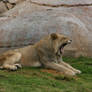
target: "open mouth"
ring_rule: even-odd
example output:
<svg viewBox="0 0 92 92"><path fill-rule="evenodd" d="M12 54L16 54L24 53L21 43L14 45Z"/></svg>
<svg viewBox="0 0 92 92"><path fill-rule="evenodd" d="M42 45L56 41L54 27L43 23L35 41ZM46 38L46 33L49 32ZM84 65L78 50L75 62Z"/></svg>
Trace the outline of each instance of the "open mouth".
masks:
<svg viewBox="0 0 92 92"><path fill-rule="evenodd" d="M69 43L64 43L64 44L60 46L59 51L60 49L60 53L61 55L64 51L64 47Z"/></svg>
<svg viewBox="0 0 92 92"><path fill-rule="evenodd" d="M56 54L58 55L63 54L64 50L64 48L66 45L71 44L72 40L69 40L67 41L60 46Z"/></svg>
<svg viewBox="0 0 92 92"><path fill-rule="evenodd" d="M64 47L68 44L71 44L72 40L68 40L67 42L62 44L59 49L61 55L64 51Z"/></svg>

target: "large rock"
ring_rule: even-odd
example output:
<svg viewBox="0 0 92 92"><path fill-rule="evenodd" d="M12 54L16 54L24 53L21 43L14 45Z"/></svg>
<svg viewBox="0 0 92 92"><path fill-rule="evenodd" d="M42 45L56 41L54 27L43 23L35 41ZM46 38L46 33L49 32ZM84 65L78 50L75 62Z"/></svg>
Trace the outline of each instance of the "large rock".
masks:
<svg viewBox="0 0 92 92"><path fill-rule="evenodd" d="M70 0L67 2L64 0L42 0L31 0L27 1L26 1L16 6L16 7L9 11L4 14L4 17L1 17L0 22L0 47L7 46L21 46L29 44L33 44L39 40L44 36L49 34L55 32L61 33L69 37L73 40L72 44L71 45L66 47L65 50L65 55L78 56L82 55L85 56L92 56L92 34L92 12L92 8L90 3L92 3L92 1L88 0ZM64 7L62 7L62 5L63 3ZM70 6L69 5L73 5L72 7ZM57 7L54 6L57 5ZM84 4L85 6L82 5ZM69 6L68 8L67 5ZM60 5L61 3L61 7ZM82 2L83 1L85 2Z"/></svg>

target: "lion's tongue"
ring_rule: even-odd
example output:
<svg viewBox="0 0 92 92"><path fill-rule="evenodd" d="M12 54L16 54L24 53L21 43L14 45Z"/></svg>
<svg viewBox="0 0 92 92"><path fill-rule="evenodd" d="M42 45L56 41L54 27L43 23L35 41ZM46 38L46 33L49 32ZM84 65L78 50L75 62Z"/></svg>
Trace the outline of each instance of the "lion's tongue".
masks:
<svg viewBox="0 0 92 92"><path fill-rule="evenodd" d="M62 54L64 51L64 49L62 47L61 50Z"/></svg>

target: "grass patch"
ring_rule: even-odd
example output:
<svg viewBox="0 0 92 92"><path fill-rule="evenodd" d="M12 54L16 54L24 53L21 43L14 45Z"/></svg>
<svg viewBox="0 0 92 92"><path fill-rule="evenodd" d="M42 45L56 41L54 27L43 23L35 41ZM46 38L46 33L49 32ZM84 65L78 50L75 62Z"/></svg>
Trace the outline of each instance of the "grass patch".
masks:
<svg viewBox="0 0 92 92"><path fill-rule="evenodd" d="M4 70L5 71L0 70L0 92L92 92L92 59L90 58L82 57L76 58L68 57L64 57L64 61L66 61L66 62L71 64L74 67L81 70L82 72L82 74L78 75L77 76L72 78L73 77L66 77L59 73L55 71L43 69L41 68L36 68L24 67L24 68L14 72L12 72Z"/></svg>

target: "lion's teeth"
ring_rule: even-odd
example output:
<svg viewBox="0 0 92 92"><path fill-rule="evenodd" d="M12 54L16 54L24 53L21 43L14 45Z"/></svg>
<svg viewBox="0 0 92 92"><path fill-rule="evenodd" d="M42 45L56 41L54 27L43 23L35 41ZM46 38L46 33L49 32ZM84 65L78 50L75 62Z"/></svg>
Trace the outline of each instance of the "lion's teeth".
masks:
<svg viewBox="0 0 92 92"><path fill-rule="evenodd" d="M68 43L71 43L72 41L73 40L68 40Z"/></svg>

